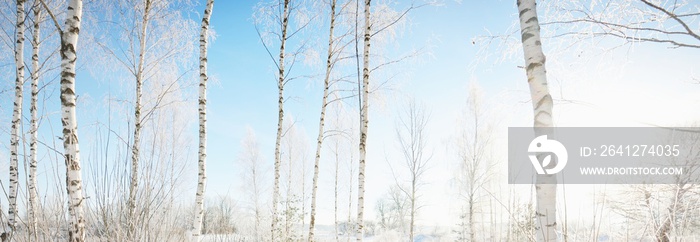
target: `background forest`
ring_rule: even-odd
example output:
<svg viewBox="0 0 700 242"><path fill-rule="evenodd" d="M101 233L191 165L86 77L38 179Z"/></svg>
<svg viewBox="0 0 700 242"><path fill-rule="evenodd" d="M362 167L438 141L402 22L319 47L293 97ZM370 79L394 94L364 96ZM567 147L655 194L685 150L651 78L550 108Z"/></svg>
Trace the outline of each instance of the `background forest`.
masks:
<svg viewBox="0 0 700 242"><path fill-rule="evenodd" d="M1 241L526 241L700 241L700 188L691 182L668 185L512 185L507 182L507 127L696 127L700 118L700 1L621 0L520 0L516 1L328 0L221 1L205 0L0 0L0 188ZM687 162L697 164L700 153L693 151Z"/></svg>

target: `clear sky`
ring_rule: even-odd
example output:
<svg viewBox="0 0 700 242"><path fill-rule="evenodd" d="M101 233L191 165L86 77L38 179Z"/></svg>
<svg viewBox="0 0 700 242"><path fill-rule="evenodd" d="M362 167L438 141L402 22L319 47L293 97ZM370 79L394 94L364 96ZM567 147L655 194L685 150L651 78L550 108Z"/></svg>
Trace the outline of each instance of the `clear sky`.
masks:
<svg viewBox="0 0 700 242"><path fill-rule="evenodd" d="M446 153L446 147L456 128L456 122L464 110L469 82L477 82L484 92L487 104L494 110L492 115L498 122L496 133L504 134L507 126L530 126L531 114L524 71L517 67L523 61L520 52L513 53L511 58L486 57L477 55L482 43L471 43L479 36L505 33L511 30L517 18L515 3L510 1L467 1L460 3L449 1L442 6L429 6L410 12L410 25L394 44L409 48L429 47L430 53L396 71L410 73L400 80L393 80L398 89L385 95L385 105L373 105L371 110L367 173L368 218L374 218L374 202L394 182L386 160L391 160L395 167L401 156L397 154L394 130L395 114L406 96L413 96L428 106L431 112L429 130L431 149L435 152L426 189L426 206L420 223L429 224L437 223L452 224L445 217L454 217L455 200L450 196L450 169L454 167L455 157ZM568 63L558 54L548 55L550 80L554 98L580 101L587 104L570 104L560 100L555 108L557 126L639 126L643 123L684 126L700 117L697 92L700 87L690 82L698 60L696 50L670 49L660 45L640 44L607 53L595 50L585 51L584 61ZM272 163L276 118L276 85L271 61L260 43L250 19L253 4L231 4L227 2L217 4L212 23L218 35L210 50L210 71L219 81L219 85L213 85L209 92L210 124L210 195L226 192L235 197L238 187L233 175L237 167L230 162L238 152L239 143L248 127L254 128L266 158ZM294 116L312 140L316 135L320 94L320 79L292 84L287 93L300 98L288 103L286 112ZM321 162L321 223L332 223L332 177L331 162ZM498 56L507 51L494 44L488 54Z"/></svg>
<svg viewBox="0 0 700 242"><path fill-rule="evenodd" d="M479 47L471 43L472 38L484 33L484 28L504 29L513 21L514 3L500 1L490 2L475 1L461 4L450 2L438 7L428 6L410 12L410 27L397 39L396 44L407 49L428 46L431 53L418 58L403 69L396 69L395 72L410 72L401 79L392 81L392 85L398 86L398 90L386 94L386 105L372 104L370 116L369 141L367 171L367 200L365 209L369 218L374 219L374 203L394 182L386 160L392 160L395 168L398 163L394 125L395 106L403 103L404 96L413 96L428 106L431 113L429 138L435 153L431 173L441 174L449 161L443 154L443 146L451 131L437 127L453 127L458 113L466 100L468 82L473 78L469 67ZM253 1L246 4L226 2L217 3L212 20L218 38L210 47L210 71L220 83L209 88L209 168L209 194L228 193L235 198L239 183L235 179L237 167L232 163L239 151L239 142L244 136L248 126L254 129L268 162L272 162L277 117L276 82L273 70L274 66L260 42L251 20ZM308 137L315 141L321 97L321 79L291 83L286 93L299 98L286 104L286 113L294 116L307 132ZM332 223L332 162L321 162L320 203L321 223ZM515 81L516 72L491 72L492 79L481 84L485 90L494 92ZM426 190L437 192L448 182L430 174L428 179L432 180ZM433 201L426 210L443 207L446 202ZM319 31L324 40L327 31ZM325 152L321 155L329 156L331 152ZM398 10L406 5L398 4ZM483 26L474 23L490 23Z"/></svg>
<svg viewBox="0 0 700 242"><path fill-rule="evenodd" d="M510 32L518 16L514 1L447 1L441 6L427 6L410 12L409 25L392 45L397 57L403 51L426 46L431 52L390 70L404 75L390 82L396 89L382 93L381 102L371 104L368 142L366 218L374 219L374 203L394 182L387 163L399 164L394 127L396 110L409 95L426 104L431 113L429 127L430 149L434 152L425 190L425 206L418 223L452 225L458 201L452 197L450 178L456 159L446 150L465 105L469 83L477 83L482 88L487 106L496 125L496 157L505 162L504 135L508 126L530 126L532 115L524 69L519 68L523 56L517 50L504 60L483 56L482 43L472 43L478 36ZM674 126L690 125L700 119L700 85L693 83L692 78L700 75L697 68L700 58L697 50L669 49L662 45L640 44L607 52L593 50L584 52L584 61L571 62L571 54L548 53L549 47L544 39L545 52L548 56L548 75L555 100L555 121L558 126L641 126L645 123ZM217 35L209 48L209 72L212 79L208 90L208 184L207 197L229 196L245 207L246 198L242 190L241 167L235 163L240 151L240 143L249 127L255 131L266 163L273 163L277 115L277 87L273 63L260 42L251 18L256 1L217 1L210 22ZM286 95L296 97L285 104L287 117L294 117L309 139L315 141L321 98L321 78L296 80L288 85ZM332 163L324 158L321 164L321 179L319 187L319 223L326 224L333 223ZM100 101L111 87L99 81L99 75L86 72L78 74L77 94ZM189 155L191 164L184 175L189 183L184 191L190 193L193 201L196 176L196 156ZM11 95L7 92L2 94L3 127L9 127ZM79 125L87 125L100 116L100 112L80 114ZM501 57L506 47L492 45L487 54ZM193 122L189 130L193 145L196 140L196 126ZM7 148L8 128L3 128L2 145ZM56 113L51 115L55 131L60 123ZM99 110L83 102L82 111ZM326 29L318 31L320 40L326 40ZM89 136L90 128L81 128L81 135ZM2 149L0 158L7 160L7 149ZM310 140L308 148L312 154L315 148ZM402 10L406 4L391 5ZM196 144L188 149L196 154ZM313 70L309 66L296 71ZM84 158L92 151L84 149ZM197 6L196 13L201 12L203 6ZM192 14L192 18L199 22L197 14ZM498 183L506 187L506 179ZM321 156L330 156L325 149ZM57 101L51 104L57 111ZM2 172L3 181L8 176Z"/></svg>

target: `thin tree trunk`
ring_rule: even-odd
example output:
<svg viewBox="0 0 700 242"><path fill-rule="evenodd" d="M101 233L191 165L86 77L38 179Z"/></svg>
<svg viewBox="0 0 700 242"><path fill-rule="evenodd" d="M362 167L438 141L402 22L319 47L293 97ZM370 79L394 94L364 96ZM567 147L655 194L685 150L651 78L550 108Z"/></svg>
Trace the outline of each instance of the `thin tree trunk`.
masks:
<svg viewBox="0 0 700 242"><path fill-rule="evenodd" d="M317 139L317 144L315 157L314 170L312 193L311 209L308 241L314 241L314 232L316 209L316 204L318 185L319 166L320 158L324 136L325 114L328 101L330 78L332 67L334 50L333 49L334 35L333 35L335 20L335 14L336 0L332 0L331 5L331 12L328 48L325 78L324 83L324 88L319 125L319 131Z"/></svg>
<svg viewBox="0 0 700 242"><path fill-rule="evenodd" d="M291 240L291 236L292 232L291 227L291 221L294 215L291 213L292 201L292 173L293 159L292 154L291 141L288 145L288 174L287 183L288 181L287 187L285 205L285 232L283 237L287 240Z"/></svg>
<svg viewBox="0 0 700 242"><path fill-rule="evenodd" d="M470 170L468 171L470 174L469 180L470 184L469 191L470 189L469 200L469 213L470 241L476 241L475 238L476 228L474 219L475 215L475 194L477 191L476 187L484 184L477 184L477 174L479 171L479 164L481 164L481 158L477 150L479 149L479 109L477 95L472 95L473 100L471 103L473 106L474 131L472 145L472 150L471 161ZM475 92L469 94L477 94ZM481 183L482 181L478 181Z"/></svg>
<svg viewBox="0 0 700 242"><path fill-rule="evenodd" d="M259 207L256 201L255 216L256 216L255 221L255 230L254 232L255 240L259 240L261 239L260 232L260 217L261 215Z"/></svg>
<svg viewBox="0 0 700 242"><path fill-rule="evenodd" d="M49 12L55 22L57 28L61 34L61 97L61 107L63 131L64 154L66 167L66 180L67 194L69 198L68 210L69 214L69 226L68 230L69 238L68 242L80 242L85 241L85 223L83 205L84 198L82 188L82 179L78 135L77 128L75 82L76 73L75 69L77 57L77 48L82 16L82 0L70 0L67 8L65 24L65 29L62 31L55 17ZM44 2L41 3L47 11L50 11Z"/></svg>
<svg viewBox="0 0 700 242"><path fill-rule="evenodd" d="M669 217L665 218L664 221L655 234L657 242L671 242L670 238L671 224L672 215L669 214Z"/></svg>
<svg viewBox="0 0 700 242"><path fill-rule="evenodd" d="M349 188L348 195L348 209L347 226L346 230L347 242L349 242L351 238L350 233L351 229L352 207L352 193L353 181L353 177L354 169L353 171L354 152L350 152L350 162L349 183L348 190Z"/></svg>
<svg viewBox="0 0 700 242"><path fill-rule="evenodd" d="M405 157L406 166L410 172L410 190L405 190L399 187L399 190L408 198L409 214L409 222L408 226L409 240L413 241L416 229L416 218L419 207L418 202L418 195L420 182L425 171L426 165L430 158L423 158L426 142L424 133L427 122L427 118L424 109L411 99L408 106L408 110L404 117L400 117L398 121L404 125L397 129L397 134L402 151ZM405 133L406 137L401 133ZM405 218L401 215L401 219Z"/></svg>
<svg viewBox="0 0 700 242"><path fill-rule="evenodd" d="M363 82L362 93L361 122L359 148L360 158L359 162L358 185L358 194L357 241L362 241L364 236L363 231L364 226L363 222L364 214L364 194L365 172L366 152L366 148L368 124L368 108L369 86L369 77L370 73L369 68L370 39L371 35L370 10L371 0L365 0L365 6L364 10L365 20L365 24L363 56Z"/></svg>
<svg viewBox="0 0 700 242"><path fill-rule="evenodd" d="M272 241L276 241L279 239L276 235L279 218L277 209L279 200L280 192L279 182L280 178L280 148L284 116L284 110L283 106L284 100L283 92L284 90L285 72L284 68L285 46L287 35L287 28L289 13L289 0L284 0L284 10L282 18L280 50L278 68L278 122L275 149L275 159L274 178L272 208L272 216L271 233Z"/></svg>
<svg viewBox="0 0 700 242"><path fill-rule="evenodd" d="M300 192L301 200L301 225L299 231L299 240L304 240L304 224L306 221L306 155L302 155L301 160L301 194Z"/></svg>
<svg viewBox="0 0 700 242"><path fill-rule="evenodd" d="M415 217L416 209L415 205L416 201L416 182L417 176L416 178L416 173L414 172L412 184L411 203L410 225L410 229L409 235L410 241L414 241L414 235Z"/></svg>
<svg viewBox="0 0 700 242"><path fill-rule="evenodd" d="M540 33L540 28L537 16L535 0L517 0L519 15L526 70L533 108L534 116L534 126L536 135L545 134L542 128L553 127L552 112L553 106L553 102L548 90L545 65L545 57L542 51ZM556 217L556 177L553 175L537 175L536 193L537 207L535 212L537 217L539 230L536 235L537 241L558 241L556 233L557 228Z"/></svg>
<svg viewBox="0 0 700 242"><path fill-rule="evenodd" d="M301 224L299 232L299 240L304 240L303 238L304 234L303 230L305 223L306 202L305 198L306 178L306 158L304 154L301 159L302 174L301 175L302 180L301 181L301 191L300 195L301 205Z"/></svg>
<svg viewBox="0 0 700 242"><path fill-rule="evenodd" d="M338 189L339 167L339 161L338 146L338 142L336 142L335 145L335 169L334 190L334 210L335 238L335 242L339 241L338 228L338 199L339 201L338 193L339 187Z"/></svg>
<svg viewBox="0 0 700 242"><path fill-rule="evenodd" d="M36 1L33 8L34 12L33 38L32 41L33 53L32 51L31 95L30 114L31 112L30 129L30 159L28 181L29 204L28 213L30 238L32 238L36 241L38 241L37 218L38 206L37 179L37 169L38 117L37 105L38 101L39 63L40 33L40 24L42 20L41 9L38 1Z"/></svg>
<svg viewBox="0 0 700 242"><path fill-rule="evenodd" d="M254 161L253 165L252 174L254 194L255 218L255 229L254 233L255 237L255 240L261 240L260 225L262 213L261 212L259 197L260 197L260 191L259 186L257 182L257 164L258 160L256 155ZM257 147L257 143L256 141L255 150L256 154L258 152Z"/></svg>
<svg viewBox="0 0 700 242"><path fill-rule="evenodd" d="M362 106L362 100L360 92L361 88L360 71L360 64L359 57L360 59L359 46L359 14L360 0L356 0L355 19L355 29L354 27L355 34L354 38L355 46L355 56L357 71L358 99L358 103L361 112ZM354 152L350 152L350 157L349 163L350 170L349 183L348 190L349 188L348 197L348 213L346 231L347 242L351 241L350 233L351 227L350 229L352 214L352 193L353 179L354 169L353 171ZM362 122L362 117L360 117L360 122Z"/></svg>
<svg viewBox="0 0 700 242"><path fill-rule="evenodd" d="M261 240L260 231L260 218L261 214L259 205L256 197L255 208L255 230L254 232L255 240Z"/></svg>
<svg viewBox="0 0 700 242"><path fill-rule="evenodd" d="M206 92L208 75L207 77L207 49L209 22L213 8L214 0L208 0L204 12L204 16L202 20L200 38L200 73L199 96L199 163L198 183L195 202L195 218L193 222L193 241L200 241L200 235L202 231L202 222L204 215L204 200L206 185L206 144L207 140L206 119Z"/></svg>
<svg viewBox="0 0 700 242"><path fill-rule="evenodd" d="M11 128L10 154L9 175L9 191L8 225L10 229L7 238L11 238L17 224L16 218L17 216L17 201L18 179L18 158L19 136L19 131L21 126L22 108L23 102L24 64L24 27L25 17L24 0L16 0L17 8L16 31L15 58L16 68L15 97Z"/></svg>
<svg viewBox="0 0 700 242"><path fill-rule="evenodd" d="M472 192L469 196L469 209L468 213L469 229L469 235L470 241L476 241L475 238L475 233L474 212L474 195L473 190Z"/></svg>
<svg viewBox="0 0 700 242"><path fill-rule="evenodd" d="M140 140L141 126L142 128L141 108L142 90L144 66L146 50L146 42L147 28L149 20L149 14L151 6L151 0L145 0L144 5L144 10L142 18L142 25L140 30L138 66L135 74L136 88L134 119L135 124L133 136L132 155L131 171L128 204L128 222L127 238L132 239L136 239L136 198L138 190L139 170Z"/></svg>

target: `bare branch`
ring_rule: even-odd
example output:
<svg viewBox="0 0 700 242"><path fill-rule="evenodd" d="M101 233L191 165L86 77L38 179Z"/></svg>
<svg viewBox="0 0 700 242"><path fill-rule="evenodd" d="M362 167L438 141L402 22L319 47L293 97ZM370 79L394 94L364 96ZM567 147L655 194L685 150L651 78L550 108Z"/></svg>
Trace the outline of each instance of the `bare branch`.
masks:
<svg viewBox="0 0 700 242"><path fill-rule="evenodd" d="M700 40L700 36L699 36L692 31L692 30L686 23L673 13L648 1L649 0L639 0L651 7L660 11L664 13L675 20L684 27L688 34L698 40Z"/></svg>
<svg viewBox="0 0 700 242"><path fill-rule="evenodd" d="M61 37L63 34L63 32L59 23L57 19L51 10L44 1L45 0L40 0L40 1L42 5L53 21L54 24L58 32L61 33Z"/></svg>

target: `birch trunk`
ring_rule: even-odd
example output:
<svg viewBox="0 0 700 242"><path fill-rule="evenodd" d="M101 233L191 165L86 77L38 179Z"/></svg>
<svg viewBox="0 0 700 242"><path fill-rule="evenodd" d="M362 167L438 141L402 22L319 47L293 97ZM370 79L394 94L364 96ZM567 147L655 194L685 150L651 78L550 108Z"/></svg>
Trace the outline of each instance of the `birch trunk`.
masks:
<svg viewBox="0 0 700 242"><path fill-rule="evenodd" d="M77 48L82 16L82 0L70 0L67 9L65 24L65 29L61 31L61 89L61 107L63 130L64 154L67 171L66 176L66 180L67 192L69 199L68 209L69 213L69 242L80 242L85 241L85 223L83 207L83 200L86 198L83 196L78 135L77 129L75 83L76 74L75 69L77 57L76 46Z"/></svg>
<svg viewBox="0 0 700 242"><path fill-rule="evenodd" d="M149 14L151 6L151 0L145 0L144 5L144 10L141 25L139 43L139 53L137 70L135 74L136 88L134 119L135 126L133 135L132 156L131 171L128 204L128 222L127 238L134 239L136 238L136 198L138 190L139 173L140 135L142 126L141 109L142 90L144 66L146 51L146 42L147 28L149 20Z"/></svg>
<svg viewBox="0 0 700 242"><path fill-rule="evenodd" d="M30 126L30 159L28 181L29 204L28 213L30 238L32 238L36 241L38 241L37 226L38 199L37 188L37 149L38 137L37 133L38 129L38 112L37 108L38 98L39 66L40 30L40 24L42 20L41 8L38 1L36 1L33 8L34 14L33 37L32 41L33 53L32 51L31 96L30 111L31 115Z"/></svg>
<svg viewBox="0 0 700 242"><path fill-rule="evenodd" d="M200 73L199 96L199 163L198 183L195 202L195 218L193 222L193 241L199 242L202 228L202 222L204 215L204 198L206 186L206 140L207 136L206 125L206 87L208 77L207 74L207 49L209 22L213 8L214 0L208 0L207 3L202 21L200 37Z"/></svg>
<svg viewBox="0 0 700 242"><path fill-rule="evenodd" d="M536 136L544 132L539 128L553 127L552 112L553 106L553 102L548 90L545 65L545 57L541 48L540 28L537 16L535 0L517 0L526 70L527 77L530 90L533 107L534 117L534 125ZM537 175L536 194L537 205L536 212L538 230L536 235L537 241L558 241L556 232L557 228L556 217L556 176L552 175Z"/></svg>
<svg viewBox="0 0 700 242"><path fill-rule="evenodd" d="M308 241L314 241L314 232L316 209L316 203L318 186L319 164L323 140L324 136L325 114L328 103L330 76L332 68L334 50L333 49L335 16L336 0L332 0L331 5L329 39L325 78L324 83L324 88L319 125L319 131L317 139L317 144L315 157L312 193L311 209L309 229L309 236Z"/></svg>
<svg viewBox="0 0 700 242"><path fill-rule="evenodd" d="M363 73L362 96L361 121L359 147L359 154L360 158L359 162L358 185L358 194L357 237L357 241L363 241L363 235L364 197L365 170L366 154L366 148L368 124L368 107L369 85L369 77L370 73L369 68L370 39L371 35L370 10L371 0L365 0L365 6L364 10L365 22L364 43L363 54Z"/></svg>
<svg viewBox="0 0 700 242"><path fill-rule="evenodd" d="M17 223L16 219L17 215L17 200L18 178L18 160L19 134L21 123L23 99L24 67L24 27L25 17L24 0L17 0L16 12L17 14L15 34L16 34L15 55L16 70L15 93L15 97L12 120L11 129L9 176L9 192L8 196L9 200L8 217L9 234L6 238L11 238Z"/></svg>
<svg viewBox="0 0 700 242"><path fill-rule="evenodd" d="M275 160L273 194L273 198L272 205L273 215L271 227L271 231L272 241L277 241L276 232L279 220L279 217L277 209L280 193L279 189L280 171L280 145L281 141L284 116L284 111L283 107L284 101L284 96L283 96L285 76L284 68L285 46L287 35L287 28L289 13L289 0L284 0L284 10L282 18L280 50L278 68L278 122L275 149Z"/></svg>

